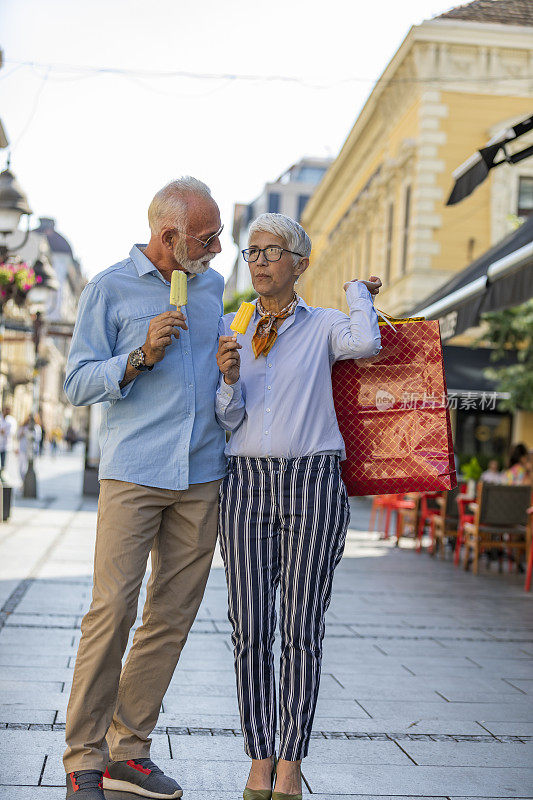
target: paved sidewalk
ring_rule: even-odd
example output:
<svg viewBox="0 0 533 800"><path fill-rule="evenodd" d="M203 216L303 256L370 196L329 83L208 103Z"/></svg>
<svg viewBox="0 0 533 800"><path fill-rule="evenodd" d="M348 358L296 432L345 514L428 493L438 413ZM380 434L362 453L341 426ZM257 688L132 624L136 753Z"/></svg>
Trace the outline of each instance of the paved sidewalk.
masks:
<svg viewBox="0 0 533 800"><path fill-rule="evenodd" d="M368 532L368 500L353 502L352 525L344 559L337 572L328 620L322 681L310 757L304 762L305 792L318 800L388 798L533 798L533 596L523 592L523 576L482 573L477 577L407 548L399 550ZM65 797L62 762L65 713L82 616L89 603L96 502L80 498L81 458L70 454L39 463L41 501L16 500L11 522L0 527L0 800L54 800ZM184 785L186 799L241 798L249 766L240 736L226 608L225 578L217 553L201 609L164 702L152 749L153 758Z"/></svg>

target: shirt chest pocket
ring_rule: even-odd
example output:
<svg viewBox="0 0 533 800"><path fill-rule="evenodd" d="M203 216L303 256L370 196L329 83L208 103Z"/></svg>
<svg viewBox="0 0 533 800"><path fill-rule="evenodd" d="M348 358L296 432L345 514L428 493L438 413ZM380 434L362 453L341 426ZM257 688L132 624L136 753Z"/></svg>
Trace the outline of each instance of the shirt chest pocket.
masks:
<svg viewBox="0 0 533 800"><path fill-rule="evenodd" d="M149 306L135 309L129 317L124 319L120 332L118 343L121 352L128 348L132 349L142 346L145 342L151 320L168 310L160 306Z"/></svg>

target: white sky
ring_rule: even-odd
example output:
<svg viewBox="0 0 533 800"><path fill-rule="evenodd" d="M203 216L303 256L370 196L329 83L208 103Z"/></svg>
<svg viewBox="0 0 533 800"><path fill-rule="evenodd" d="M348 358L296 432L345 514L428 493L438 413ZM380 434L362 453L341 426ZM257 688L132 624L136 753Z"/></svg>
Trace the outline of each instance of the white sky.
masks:
<svg viewBox="0 0 533 800"><path fill-rule="evenodd" d="M315 0L255 2L248 0L81 0L0 0L0 34L5 63L0 73L0 116L11 143L12 167L36 216L56 217L58 230L68 238L88 277L125 257L134 242L148 241L147 207L156 190L179 174L191 174L209 183L225 224L223 251L212 265L227 277L236 255L231 238L233 203L253 201L264 185L304 155L336 155L375 82L411 27L456 5L448 0ZM224 80L106 74L102 72L49 69L35 64L125 69L143 72L171 71L303 78L302 82ZM32 62L35 66L16 66L19 61ZM2 169L8 151L0 151Z"/></svg>

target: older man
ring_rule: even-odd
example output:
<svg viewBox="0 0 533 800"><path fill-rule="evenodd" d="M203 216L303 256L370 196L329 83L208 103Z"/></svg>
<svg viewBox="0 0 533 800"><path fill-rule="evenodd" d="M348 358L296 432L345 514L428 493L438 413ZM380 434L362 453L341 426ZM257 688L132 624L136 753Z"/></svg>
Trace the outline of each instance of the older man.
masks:
<svg viewBox="0 0 533 800"><path fill-rule="evenodd" d="M224 435L214 416L214 399L219 375L216 358L224 279L208 265L221 248L219 238L222 229L219 210L206 185L190 177L171 182L156 194L147 212L152 236L147 246L135 245L127 258L94 277L83 291L68 364L65 391L74 405L102 403L100 486L92 604L84 619L67 716L64 763L67 774L67 798L76 793L77 800L104 800L103 788L117 789L155 798L181 798L181 788L149 759L150 734L156 723L161 703L203 596L216 540L219 483L225 472ZM188 297L186 316L178 310L168 310L170 279L174 269L187 273ZM121 662L136 615L139 592L150 552L152 567L143 617L123 669Z"/></svg>

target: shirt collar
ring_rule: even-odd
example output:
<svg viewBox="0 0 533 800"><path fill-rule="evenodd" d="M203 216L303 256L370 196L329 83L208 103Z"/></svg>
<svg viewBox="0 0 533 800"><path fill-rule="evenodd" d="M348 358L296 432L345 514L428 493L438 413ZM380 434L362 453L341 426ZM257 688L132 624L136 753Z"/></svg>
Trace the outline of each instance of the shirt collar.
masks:
<svg viewBox="0 0 533 800"><path fill-rule="evenodd" d="M144 244L135 244L130 251L130 256L135 266L140 277L151 272L155 274L159 272L155 266L144 254L143 249L148 245Z"/></svg>
<svg viewBox="0 0 533 800"><path fill-rule="evenodd" d="M129 254L137 270L139 277L143 276L150 273L154 274L164 280L165 280L157 268L146 256L142 250L148 245L144 244L135 244L132 248ZM197 276L193 274L187 274L187 279L189 280Z"/></svg>

